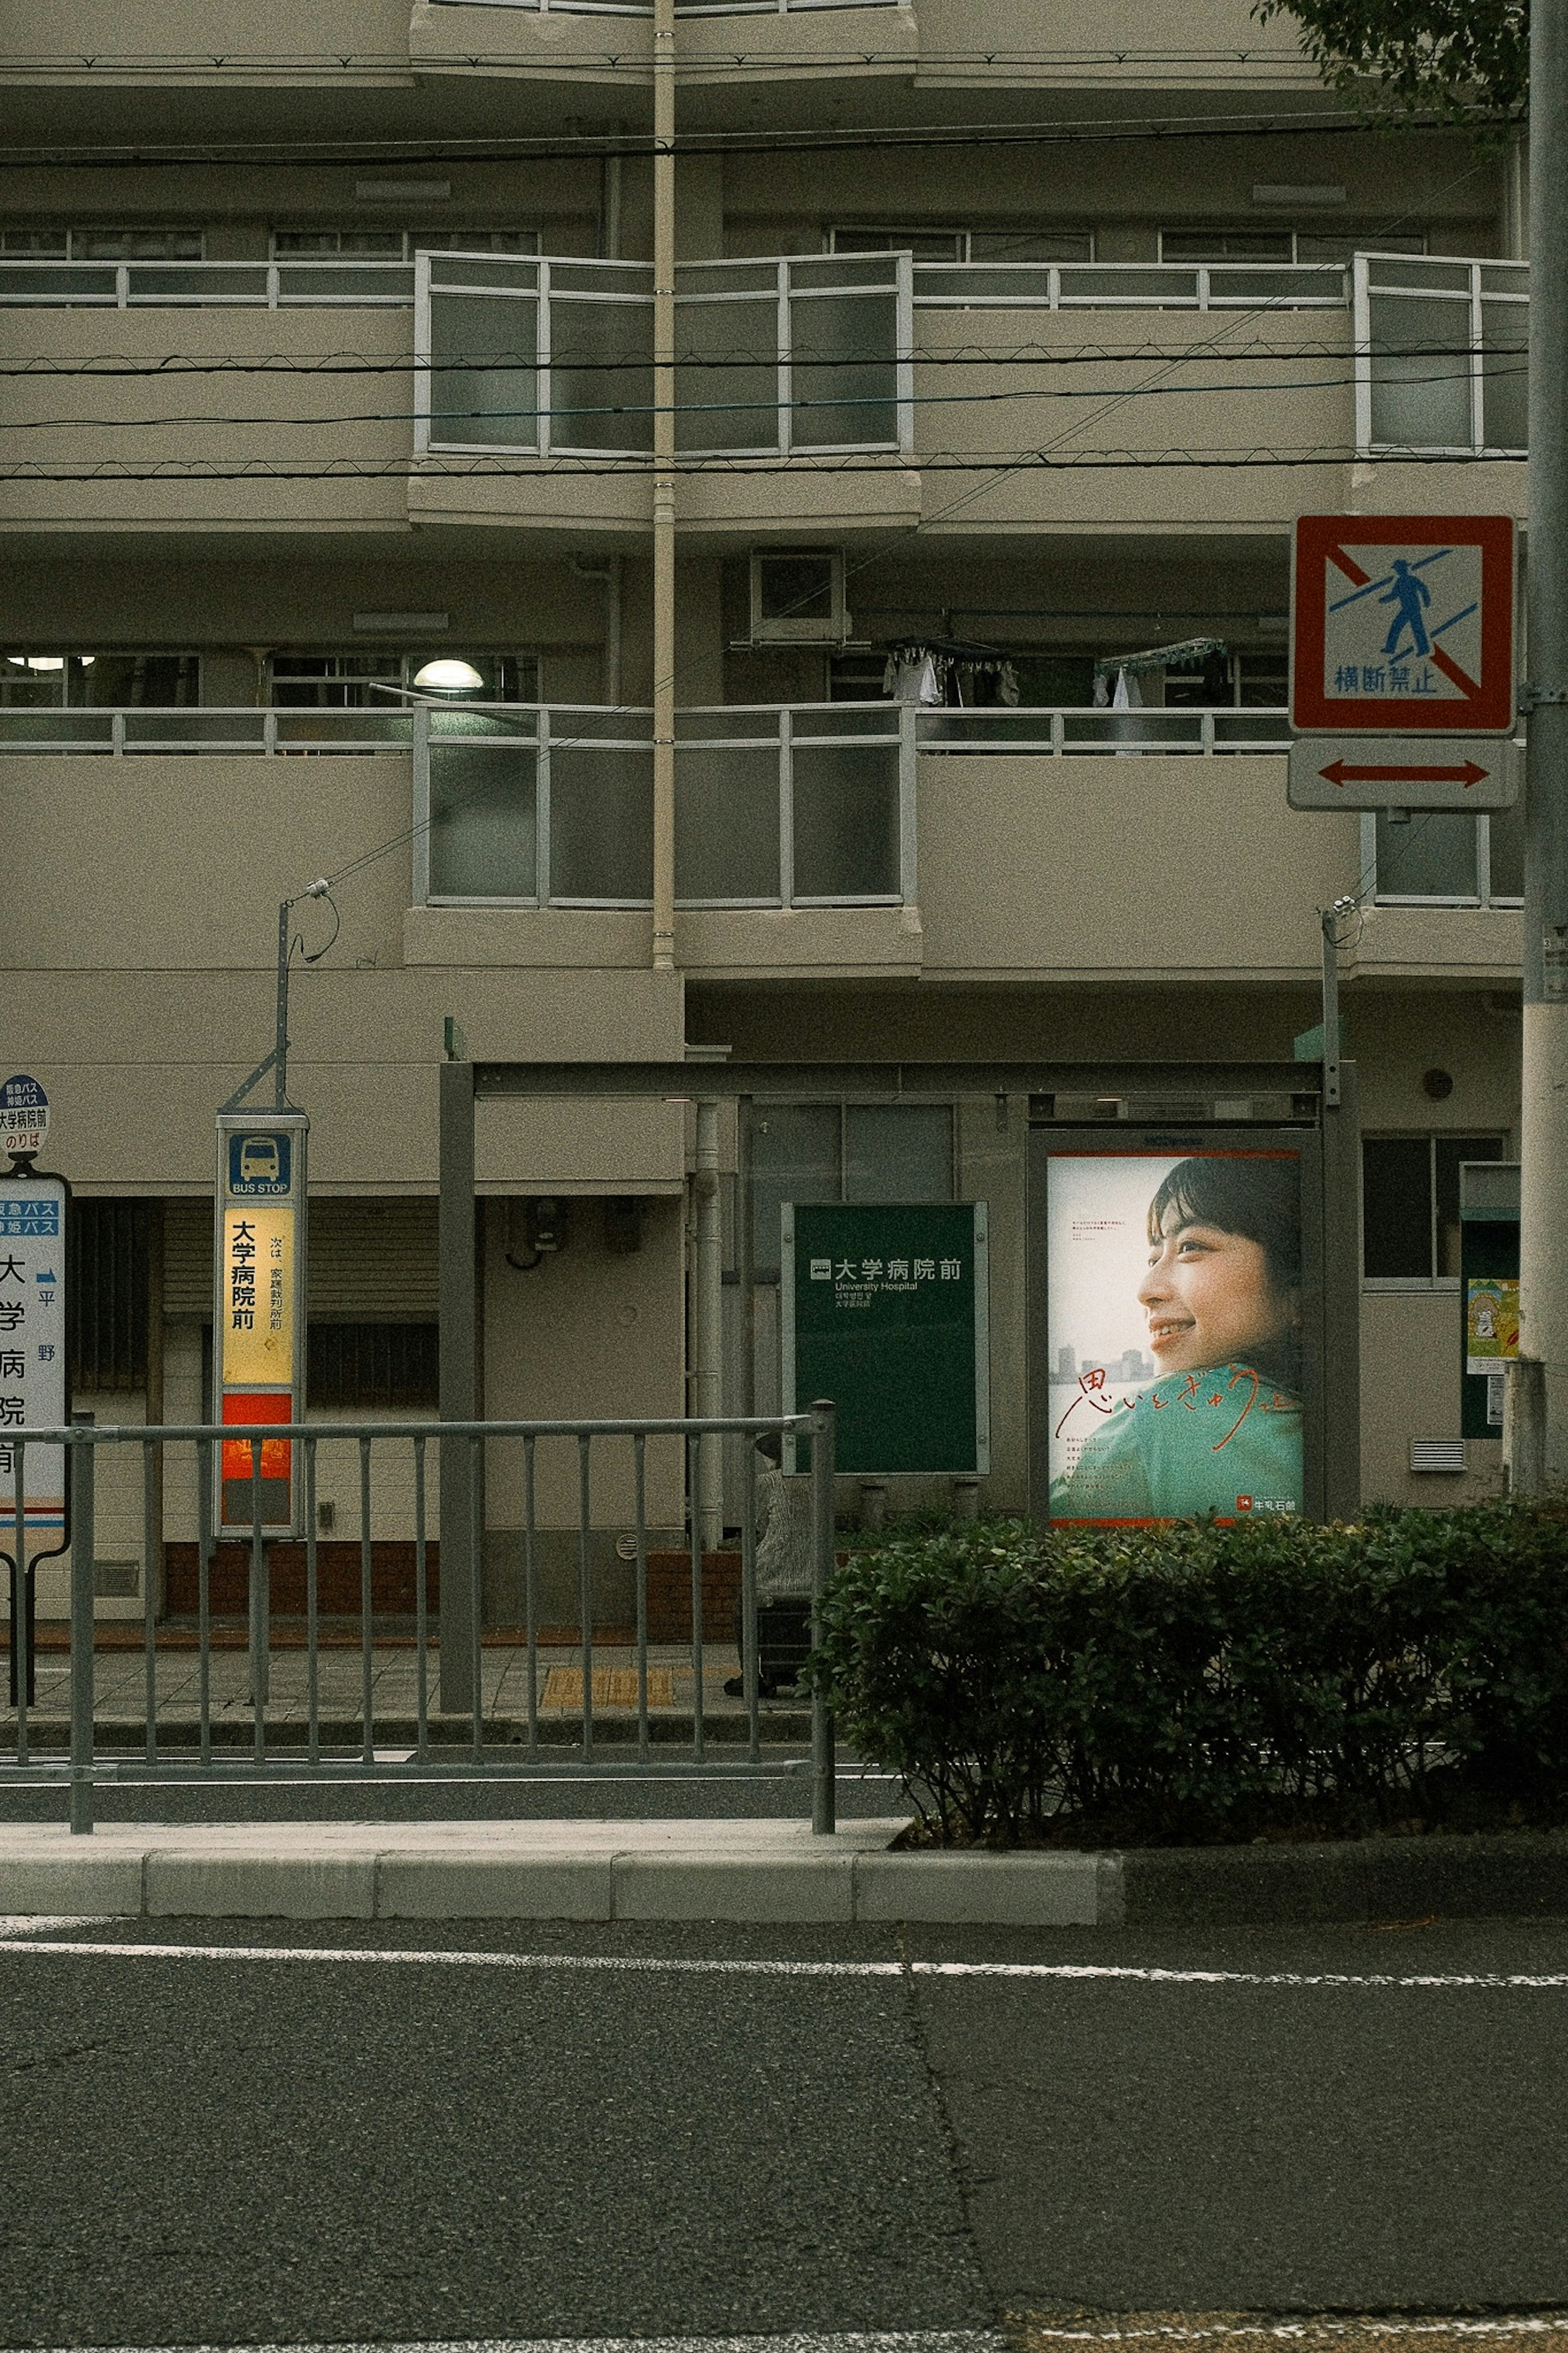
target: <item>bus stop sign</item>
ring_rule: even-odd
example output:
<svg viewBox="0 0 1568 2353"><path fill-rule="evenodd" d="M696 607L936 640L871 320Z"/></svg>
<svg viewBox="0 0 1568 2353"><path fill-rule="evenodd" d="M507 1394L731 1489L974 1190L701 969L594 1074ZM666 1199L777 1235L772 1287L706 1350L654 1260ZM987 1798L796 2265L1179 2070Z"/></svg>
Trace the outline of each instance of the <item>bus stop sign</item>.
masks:
<svg viewBox="0 0 1568 2353"><path fill-rule="evenodd" d="M1300 733L1510 737L1517 719L1514 667L1514 524L1510 516L1300 516L1295 526L1292 574L1290 718Z"/></svg>

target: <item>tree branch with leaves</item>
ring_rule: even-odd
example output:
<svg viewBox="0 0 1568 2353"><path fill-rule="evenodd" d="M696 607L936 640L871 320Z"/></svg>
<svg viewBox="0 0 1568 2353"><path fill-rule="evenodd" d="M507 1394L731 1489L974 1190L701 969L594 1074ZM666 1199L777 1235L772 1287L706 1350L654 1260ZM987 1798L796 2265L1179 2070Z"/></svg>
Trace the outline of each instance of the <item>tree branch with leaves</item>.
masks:
<svg viewBox="0 0 1568 2353"><path fill-rule="evenodd" d="M1285 16L1299 26L1303 46L1327 85L1343 95L1362 119L1385 126L1424 121L1461 124L1482 135L1501 133L1524 121L1528 111L1530 0L1254 0L1253 14L1260 22Z"/></svg>

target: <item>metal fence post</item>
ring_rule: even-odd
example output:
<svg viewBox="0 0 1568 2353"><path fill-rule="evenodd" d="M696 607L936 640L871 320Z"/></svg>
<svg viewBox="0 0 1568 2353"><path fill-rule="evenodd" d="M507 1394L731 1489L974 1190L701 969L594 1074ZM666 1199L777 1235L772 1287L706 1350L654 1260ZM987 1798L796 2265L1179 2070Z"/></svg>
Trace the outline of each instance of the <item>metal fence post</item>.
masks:
<svg viewBox="0 0 1568 2353"><path fill-rule="evenodd" d="M71 1513L70 1601L70 1833L86 1834L93 1831L95 1499L94 1448L89 1440L72 1443L68 1452ZM73 1423L91 1424L91 1414L73 1414Z"/></svg>
<svg viewBox="0 0 1568 2353"><path fill-rule="evenodd" d="M812 1408L812 1491L814 1552L811 1632L814 1651L821 1641L821 1598L835 1567L835 1510L836 1409L832 1401L816 1400ZM836 1771L834 1723L819 1682L812 1691L813 1834L832 1834L836 1829Z"/></svg>

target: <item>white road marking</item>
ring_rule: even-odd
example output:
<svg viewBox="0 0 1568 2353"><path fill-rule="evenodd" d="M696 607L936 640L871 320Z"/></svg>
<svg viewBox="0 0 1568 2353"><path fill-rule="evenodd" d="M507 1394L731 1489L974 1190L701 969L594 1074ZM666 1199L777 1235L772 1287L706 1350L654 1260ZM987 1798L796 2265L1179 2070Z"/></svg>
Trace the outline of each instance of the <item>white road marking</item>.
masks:
<svg viewBox="0 0 1568 2353"><path fill-rule="evenodd" d="M1188 2326L1162 2322L1142 2327L1066 2328L1027 2324L1027 2337L1075 2342L1129 2342L1152 2338L1189 2341L1234 2337L1264 2337L1289 2342L1306 2337L1394 2336L1401 2338L1423 2336L1473 2337L1493 2335L1563 2333L1568 2328L1568 2315L1534 2315L1490 2319L1441 2319L1423 2321L1373 2316L1271 2323L1260 2321Z"/></svg>
<svg viewBox="0 0 1568 2353"><path fill-rule="evenodd" d="M509 1952L482 1950L201 1944L51 1938L14 1943L11 1955L288 1964L369 1965L518 1970L542 1973L613 1973L837 1978L975 1978L1072 1982L1122 1981L1164 1986L1318 1988L1568 1989L1568 1972L1441 1972L1405 1973L1261 1972L1106 1965L950 1961L731 1959ZM745 2339L753 2353L759 2340Z"/></svg>

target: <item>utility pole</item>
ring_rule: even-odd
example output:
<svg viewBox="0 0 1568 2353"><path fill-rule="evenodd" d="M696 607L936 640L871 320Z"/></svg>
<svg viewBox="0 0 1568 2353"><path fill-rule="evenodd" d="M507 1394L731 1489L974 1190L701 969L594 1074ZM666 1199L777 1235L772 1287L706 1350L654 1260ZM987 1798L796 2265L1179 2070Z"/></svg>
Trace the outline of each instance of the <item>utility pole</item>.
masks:
<svg viewBox="0 0 1568 2353"><path fill-rule="evenodd" d="M655 0L653 82L654 137L653 182L654 228L653 390L653 783L652 963L655 969L673 969L675 961L675 542L676 383L675 371L676 183L675 0Z"/></svg>
<svg viewBox="0 0 1568 2353"><path fill-rule="evenodd" d="M1521 700L1530 715L1526 778L1522 1040L1521 1331L1519 1360L1510 1378L1508 1449L1511 1487L1532 1495L1568 1479L1568 289L1561 263L1568 231L1568 0L1533 0L1531 48L1529 244L1534 258L1530 310L1527 609L1530 682Z"/></svg>

